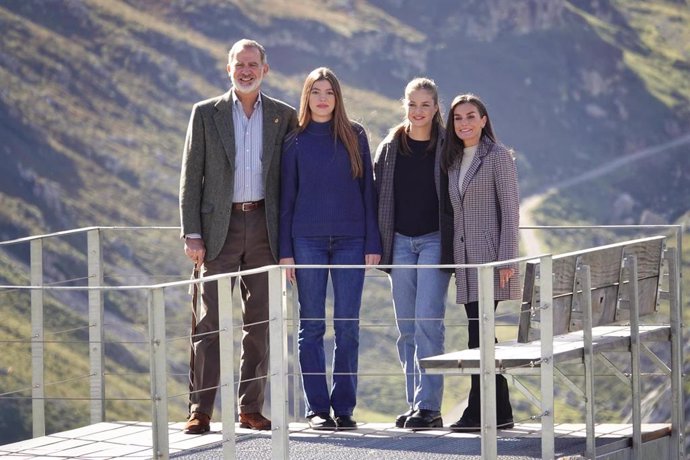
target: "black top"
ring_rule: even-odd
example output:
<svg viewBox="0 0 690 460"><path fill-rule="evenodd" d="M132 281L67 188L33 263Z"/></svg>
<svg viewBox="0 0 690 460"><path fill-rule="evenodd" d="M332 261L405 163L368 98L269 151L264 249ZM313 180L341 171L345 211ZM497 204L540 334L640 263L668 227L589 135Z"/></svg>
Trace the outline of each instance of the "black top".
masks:
<svg viewBox="0 0 690 460"><path fill-rule="evenodd" d="M439 230L438 198L434 178L435 151L426 151L430 141L418 141L408 138L408 144L412 152L412 155L406 155L398 151L395 166L394 176L395 232L411 237L420 236Z"/></svg>

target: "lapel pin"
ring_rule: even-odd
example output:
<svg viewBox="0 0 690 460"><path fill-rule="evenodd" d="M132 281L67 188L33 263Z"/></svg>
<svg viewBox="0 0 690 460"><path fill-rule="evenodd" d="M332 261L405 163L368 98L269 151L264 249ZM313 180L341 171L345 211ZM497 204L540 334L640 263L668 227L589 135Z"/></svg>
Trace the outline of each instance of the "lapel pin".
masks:
<svg viewBox="0 0 690 460"><path fill-rule="evenodd" d="M279 123L279 118L275 118L274 122L275 124Z"/></svg>

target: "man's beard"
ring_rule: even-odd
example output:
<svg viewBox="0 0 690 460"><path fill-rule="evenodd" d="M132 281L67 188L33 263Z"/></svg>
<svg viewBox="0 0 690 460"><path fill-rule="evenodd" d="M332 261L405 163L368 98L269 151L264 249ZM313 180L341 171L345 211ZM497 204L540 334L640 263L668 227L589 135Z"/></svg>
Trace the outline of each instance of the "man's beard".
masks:
<svg viewBox="0 0 690 460"><path fill-rule="evenodd" d="M261 77L256 78L250 86L242 85L233 77L231 77L232 84L236 91L240 93L245 94L251 93L259 89L263 79L263 75L259 76Z"/></svg>

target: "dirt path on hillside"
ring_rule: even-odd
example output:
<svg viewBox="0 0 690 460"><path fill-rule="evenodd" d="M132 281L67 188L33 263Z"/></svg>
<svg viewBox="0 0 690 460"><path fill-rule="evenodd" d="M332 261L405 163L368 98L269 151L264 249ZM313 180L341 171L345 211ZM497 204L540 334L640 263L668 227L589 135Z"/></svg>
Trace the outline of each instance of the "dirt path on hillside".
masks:
<svg viewBox="0 0 690 460"><path fill-rule="evenodd" d="M647 148L600 165L593 169L576 176L545 187L540 191L523 199L520 206L520 225L524 227L537 225L534 216L535 212L547 198L565 189L605 175L614 172L620 167L682 145L690 143L690 133L667 142ZM544 251L538 230L524 229L520 233L522 254L527 255L536 255ZM690 154L686 151L677 153Z"/></svg>

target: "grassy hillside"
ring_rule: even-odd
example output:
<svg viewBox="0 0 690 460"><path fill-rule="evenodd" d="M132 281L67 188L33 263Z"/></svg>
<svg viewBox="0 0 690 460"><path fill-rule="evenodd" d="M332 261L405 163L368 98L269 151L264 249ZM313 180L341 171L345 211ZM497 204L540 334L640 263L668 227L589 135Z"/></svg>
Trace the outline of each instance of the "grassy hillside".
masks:
<svg viewBox="0 0 690 460"><path fill-rule="evenodd" d="M687 26L690 19L690 10L686 1L666 2L631 1L616 0L605 6L587 8L579 2L568 2L567 6L569 10L581 17L608 43L622 51L625 65L641 78L651 94L670 108L679 110L681 114L690 115L690 108L682 102L690 99L690 83L687 78L687 73L690 69L690 31Z"/></svg>
<svg viewBox="0 0 690 460"><path fill-rule="evenodd" d="M437 79L445 106L458 92L475 91L486 100L500 139L517 149L523 197L611 161L690 133L690 59L688 1L618 1L466 0L460 8L455 0L439 0L430 5L406 0L321 1L245 0L201 0L192 2L91 0L83 1L11 0L0 3L0 82L0 240L90 225L178 225L177 190L182 143L192 103L226 91L225 54L235 40L249 35L267 46L271 70L265 81L266 91L296 106L305 74L319 65L331 66L343 81L348 113L368 127L372 150L401 115L399 98L408 79L423 74ZM686 145L629 165L619 171L553 196L542 205L540 223L640 223L644 215L675 223L688 212L690 159ZM146 336L146 300L139 294L106 294L109 342L107 346L109 391L135 399L127 404L109 402L108 419L147 419L149 407L138 399L148 396ZM377 324L393 321L385 279L374 279L363 310L363 345L360 407L366 420L387 420L403 408L402 379L379 374L398 372L394 329ZM176 231L124 232L105 233L106 283L117 284L160 282L189 276ZM84 294L49 294L46 326L56 338L49 346L48 378L73 382L51 394L78 398L88 393L85 362L76 358L86 350ZM30 386L28 294L5 290L0 293L0 340L9 342L10 352L0 359L0 369L12 368L14 372L0 375L0 393ZM171 291L168 314L171 357L171 418L179 420L184 412L187 298L183 292ZM84 237L74 236L50 244L45 254L46 282L85 284ZM30 425L27 399L2 399L0 443L29 435ZM27 245L0 250L1 284L27 284ZM86 424L85 401L48 402L49 431ZM457 378L447 385L444 412L453 410L466 394L467 379ZM449 327L447 348L458 348L465 342L464 327ZM462 308L448 303L449 324L463 323ZM556 249L585 241L552 239L546 242ZM515 402L521 417L533 413L522 400ZM579 415L565 405L559 411L567 420Z"/></svg>
<svg viewBox="0 0 690 460"><path fill-rule="evenodd" d="M667 124L662 136L649 138L644 142L626 139L625 149L630 153L637 153L657 146L651 143L654 138L662 148L653 154L619 167L607 174L555 193L549 193L539 209L536 223L543 225L659 224L681 224L686 230L690 224L688 198L690 194L690 145L686 143L663 149L664 144L671 139L685 133L684 124L690 117L687 101L690 100L690 87L688 77L690 69L690 32L686 26L690 18L690 10L686 2L635 2L615 1L605 4L568 2L568 10L585 20L602 40L621 51L623 64L639 77L649 95L669 109L677 113L680 123ZM572 232L549 237L547 244L553 247L571 248L600 243L614 234L601 234L594 238ZM690 237L687 230L683 233L681 264L686 273L690 270ZM687 295L690 284L686 275L682 284L685 300L682 308L685 323L690 317L690 302ZM687 374L689 348L685 339L684 375ZM684 378L685 395L690 394L690 379ZM668 414L652 414L663 419ZM558 181L547 185L553 185L558 187ZM687 403L686 414L690 408Z"/></svg>
<svg viewBox="0 0 690 460"><path fill-rule="evenodd" d="M435 9L395 8L397 2L333 2L328 15L318 15L308 0L286 9L280 1L246 2L205 1L183 6L166 2L92 1L81 3L66 2L59 9L45 1L7 2L0 7L0 19L5 35L0 56L0 76L7 86L0 99L0 128L6 143L0 154L5 165L0 171L2 201L0 235L6 238L90 224L174 223L180 148L191 103L226 90L223 57L231 41L251 31L267 45L272 69L267 80L267 90L295 105L304 75L316 65L331 65L345 81L349 112L369 128L373 147L399 117L398 100L406 80L421 73L437 78L445 102L461 91L476 91L488 101L500 138L518 150L523 193L537 191L546 178L564 178L595 167L598 161L608 160L689 132L688 90L687 8L680 2L614 2L606 7L591 2L556 2L550 10L540 5L531 16L523 12L531 2L498 2L494 10L477 1L476 21L487 30L481 34L448 2L439 2ZM673 217L683 214L673 196L682 196L683 175L663 197L672 201ZM670 165L687 172L687 159L680 157ZM632 190L636 198L648 196L644 191Z"/></svg>

